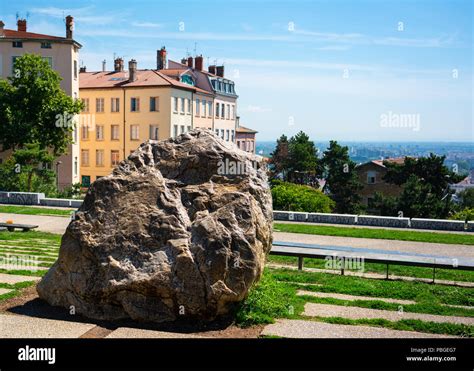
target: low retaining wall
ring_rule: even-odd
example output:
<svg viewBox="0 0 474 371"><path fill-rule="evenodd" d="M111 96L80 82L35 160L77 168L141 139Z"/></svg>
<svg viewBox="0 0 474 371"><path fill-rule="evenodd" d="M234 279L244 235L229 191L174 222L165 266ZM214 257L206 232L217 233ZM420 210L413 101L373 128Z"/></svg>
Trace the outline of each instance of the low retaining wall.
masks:
<svg viewBox="0 0 474 371"><path fill-rule="evenodd" d="M40 200L40 205L44 206L63 207L67 207L78 208L82 205L83 201L82 200L68 199L49 198L45 198Z"/></svg>
<svg viewBox="0 0 474 371"><path fill-rule="evenodd" d="M359 225L376 226L387 227L406 228L410 228L410 218L389 217L375 216L363 215L359 215L357 220L357 224Z"/></svg>
<svg viewBox="0 0 474 371"><path fill-rule="evenodd" d="M357 215L343 214L338 214L318 213L308 213L308 222L320 223L339 224L353 224L357 223Z"/></svg>
<svg viewBox="0 0 474 371"><path fill-rule="evenodd" d="M413 218L412 217L411 222L412 228L417 229L425 229L440 230L461 231L465 231L465 227L466 223L464 221L452 220L431 219Z"/></svg>
<svg viewBox="0 0 474 371"><path fill-rule="evenodd" d="M16 192L6 192L0 191L0 203L8 204L25 205L40 205L40 200L45 198L45 194L43 193Z"/></svg>

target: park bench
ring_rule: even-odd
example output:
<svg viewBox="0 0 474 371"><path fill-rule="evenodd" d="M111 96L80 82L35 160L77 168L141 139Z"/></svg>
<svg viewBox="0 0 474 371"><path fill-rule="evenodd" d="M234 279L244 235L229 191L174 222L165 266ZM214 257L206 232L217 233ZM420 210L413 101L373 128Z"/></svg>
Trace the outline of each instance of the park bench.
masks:
<svg viewBox="0 0 474 371"><path fill-rule="evenodd" d="M22 229L22 231L29 231L33 229L38 228L38 225L23 224L7 223L0 223L0 230L2 230L6 229L11 232L12 232L16 229Z"/></svg>
<svg viewBox="0 0 474 371"><path fill-rule="evenodd" d="M433 268L433 283L435 279L436 268L468 270L474 270L474 259L467 258L443 256L384 250L338 246L318 245L278 241L274 241L270 254L284 256L292 256L298 258L298 269L302 271L304 258L328 259L339 259L341 273L343 276L347 261L357 261L361 259L365 262L378 263L386 264L387 268L386 273L387 280L389 276L389 264L400 265L427 267Z"/></svg>

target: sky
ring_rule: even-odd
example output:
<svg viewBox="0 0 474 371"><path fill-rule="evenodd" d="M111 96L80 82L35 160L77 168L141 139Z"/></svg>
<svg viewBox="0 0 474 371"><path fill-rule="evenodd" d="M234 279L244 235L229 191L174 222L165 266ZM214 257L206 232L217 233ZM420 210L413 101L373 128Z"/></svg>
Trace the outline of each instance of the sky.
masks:
<svg viewBox="0 0 474 371"><path fill-rule="evenodd" d="M370 141L468 141L474 140L473 117L473 2L469 0L279 0L173 1L163 0L102 1L2 0L0 4L0 17L9 29L16 28L16 14L28 18L28 31L61 36L65 34L64 17L70 13L75 19L74 38L83 45L80 54L80 64L86 66L88 71L101 70L101 60L106 60L108 69L112 69L114 56L137 60L139 68L156 68L156 49L166 45L169 59L178 61L188 55L203 54L205 64L224 64L226 76L235 81L238 98L238 112L242 125L258 130L258 140L274 140L283 134L291 136L303 129L313 140Z"/></svg>

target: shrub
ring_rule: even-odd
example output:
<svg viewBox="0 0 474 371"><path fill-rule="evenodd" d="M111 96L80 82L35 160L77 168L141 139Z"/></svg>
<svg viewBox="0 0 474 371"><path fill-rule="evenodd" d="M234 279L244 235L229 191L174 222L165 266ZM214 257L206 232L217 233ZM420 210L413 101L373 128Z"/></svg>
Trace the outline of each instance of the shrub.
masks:
<svg viewBox="0 0 474 371"><path fill-rule="evenodd" d="M304 212L315 212L330 213L336 204L326 195L320 191L309 186L295 184L284 182L276 182L272 189L273 207L275 210Z"/></svg>
<svg viewBox="0 0 474 371"><path fill-rule="evenodd" d="M458 212L457 212L453 215L452 215L450 219L466 221L469 221L474 220L474 208L466 208L462 210Z"/></svg>

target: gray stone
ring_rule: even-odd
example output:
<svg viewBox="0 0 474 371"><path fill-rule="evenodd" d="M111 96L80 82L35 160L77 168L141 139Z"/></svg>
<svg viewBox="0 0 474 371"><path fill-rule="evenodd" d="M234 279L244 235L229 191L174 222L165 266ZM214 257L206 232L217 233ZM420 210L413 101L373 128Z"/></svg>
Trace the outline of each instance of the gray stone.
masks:
<svg viewBox="0 0 474 371"><path fill-rule="evenodd" d="M209 131L200 129L163 142L151 141L144 143L109 175L93 182L81 207L63 236L58 260L38 285L39 296L53 305L67 307L74 305L77 312L96 319L117 319L126 318L159 322L183 319L212 320L221 315L229 314L236 304L246 298L249 288L261 277L266 257L272 245L272 204L263 161L260 157L239 150L235 145L224 142Z"/></svg>

